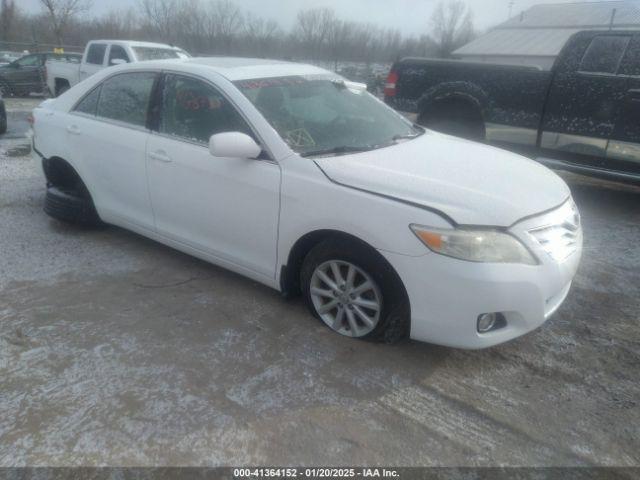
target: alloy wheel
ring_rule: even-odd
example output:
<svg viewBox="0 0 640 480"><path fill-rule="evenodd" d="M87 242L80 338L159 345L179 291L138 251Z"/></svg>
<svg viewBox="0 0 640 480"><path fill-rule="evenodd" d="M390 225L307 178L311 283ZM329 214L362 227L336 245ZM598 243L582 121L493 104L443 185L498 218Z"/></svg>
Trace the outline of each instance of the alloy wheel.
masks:
<svg viewBox="0 0 640 480"><path fill-rule="evenodd" d="M379 323L382 310L382 296L379 288L374 279L366 272L354 264L340 260L330 260L316 267L311 278L310 287L310 295L314 308L322 320L335 331L343 335L351 337L364 337L373 331Z"/></svg>

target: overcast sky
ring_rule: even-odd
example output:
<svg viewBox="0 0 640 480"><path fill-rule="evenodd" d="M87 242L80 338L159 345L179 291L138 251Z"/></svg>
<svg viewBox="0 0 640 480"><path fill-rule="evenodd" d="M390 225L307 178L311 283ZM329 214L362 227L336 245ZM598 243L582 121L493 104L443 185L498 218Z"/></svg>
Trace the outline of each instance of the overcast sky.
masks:
<svg viewBox="0 0 640 480"><path fill-rule="evenodd" d="M236 4L261 16L276 19L287 29L293 22L299 9L323 6L332 7L342 18L374 23L381 26L398 28L408 34L422 34L428 31L430 14L439 0L236 0ZM473 11L477 29L485 29L502 22L508 18L510 0L465 0ZM138 5L138 0L94 0L93 13L98 14L103 13L113 8L124 8ZM514 15L536 4L543 3L567 3L576 0L513 0L514 5L513 10ZM35 11L39 8L40 0L18 0L17 4L26 10Z"/></svg>

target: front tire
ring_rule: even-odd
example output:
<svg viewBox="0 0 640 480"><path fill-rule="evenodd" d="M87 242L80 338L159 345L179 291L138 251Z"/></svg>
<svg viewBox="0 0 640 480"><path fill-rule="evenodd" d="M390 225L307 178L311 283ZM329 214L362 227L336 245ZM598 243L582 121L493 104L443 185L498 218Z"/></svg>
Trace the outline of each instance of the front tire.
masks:
<svg viewBox="0 0 640 480"><path fill-rule="evenodd" d="M0 98L4 98L8 97L13 96L13 92L11 87L10 86L6 81L2 80L0 80Z"/></svg>
<svg viewBox="0 0 640 480"><path fill-rule="evenodd" d="M407 337L409 332L409 305L398 277L388 264L380 259L366 247L355 242L335 240L327 240L314 247L307 256L301 269L301 283L308 307L313 314L335 332L348 337L393 343Z"/></svg>

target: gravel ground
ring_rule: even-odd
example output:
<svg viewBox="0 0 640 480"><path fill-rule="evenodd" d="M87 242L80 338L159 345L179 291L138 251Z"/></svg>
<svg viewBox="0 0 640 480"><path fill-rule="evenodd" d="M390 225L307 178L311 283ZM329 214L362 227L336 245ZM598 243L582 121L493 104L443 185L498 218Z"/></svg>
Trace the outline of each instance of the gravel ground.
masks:
<svg viewBox="0 0 640 480"><path fill-rule="evenodd" d="M640 246L640 189L565 174L584 217L586 251L570 297L554 318L539 330L513 342L486 351L466 352L411 342L389 347L337 337L308 315L300 300L286 302L268 288L115 227L94 231L70 227L47 218L42 211L44 187L25 151L26 111L34 101L9 101L11 132L0 140L0 466L49 465L218 465L257 464L482 466L487 465L540 466L596 465L640 467Z"/></svg>

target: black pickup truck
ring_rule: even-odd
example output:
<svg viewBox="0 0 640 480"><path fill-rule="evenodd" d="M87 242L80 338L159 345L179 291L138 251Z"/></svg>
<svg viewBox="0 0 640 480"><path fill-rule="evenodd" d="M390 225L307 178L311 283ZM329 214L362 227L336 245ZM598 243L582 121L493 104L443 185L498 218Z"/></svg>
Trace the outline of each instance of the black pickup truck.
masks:
<svg viewBox="0 0 640 480"><path fill-rule="evenodd" d="M415 58L407 58L393 64L385 89L385 101L397 110L417 114L418 123L435 130L497 145L532 157L550 166L613 179L640 182L640 31L586 31L575 34L567 43L550 72L537 68Z"/></svg>

